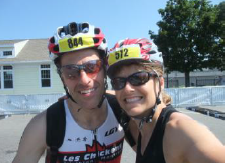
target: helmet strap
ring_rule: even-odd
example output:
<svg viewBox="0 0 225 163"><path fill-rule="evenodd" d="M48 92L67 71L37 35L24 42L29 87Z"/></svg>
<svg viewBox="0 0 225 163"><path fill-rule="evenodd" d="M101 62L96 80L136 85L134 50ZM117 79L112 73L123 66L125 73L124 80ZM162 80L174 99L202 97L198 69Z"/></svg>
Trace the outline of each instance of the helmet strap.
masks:
<svg viewBox="0 0 225 163"><path fill-rule="evenodd" d="M139 130L141 130L143 126L144 122L147 123L151 123L155 112L157 108L157 106L161 103L161 99L160 101L159 97L156 97L156 100L155 105L150 109L152 110L150 114L147 116L140 118L140 119L135 117L134 119L139 119L140 120L139 125Z"/></svg>
<svg viewBox="0 0 225 163"><path fill-rule="evenodd" d="M157 106L155 103L154 107L153 107L151 112L149 116L146 116L140 119L139 126L139 130L141 130L143 126L144 122L147 123L151 123L152 121L152 119L154 115L156 108L157 110Z"/></svg>
<svg viewBox="0 0 225 163"><path fill-rule="evenodd" d="M147 123L151 123L152 121L152 119L156 110L158 105L162 103L161 102L159 95L160 96L161 91L160 78L157 72L153 69L154 72L156 73L159 84L159 91L157 95L155 105L150 109L152 110L150 114L149 115L142 118L140 118L140 121L139 126L139 130L141 130L143 126L144 122ZM139 119L139 118L135 118L135 119Z"/></svg>
<svg viewBox="0 0 225 163"><path fill-rule="evenodd" d="M98 107L99 109L102 105L105 98L105 94L108 87L107 79L105 76L104 80L104 84L105 88L104 87L104 92L98 105Z"/></svg>
<svg viewBox="0 0 225 163"><path fill-rule="evenodd" d="M71 99L73 102L77 104L77 103L69 93L69 92L66 86L64 85L64 88L66 92L66 94L70 100ZM63 83L64 84L64 83Z"/></svg>
<svg viewBox="0 0 225 163"><path fill-rule="evenodd" d="M61 75L61 73L59 73L59 75L63 84L64 89L68 98L72 100L73 102L77 104L77 103L70 94L67 87L66 86L63 79Z"/></svg>

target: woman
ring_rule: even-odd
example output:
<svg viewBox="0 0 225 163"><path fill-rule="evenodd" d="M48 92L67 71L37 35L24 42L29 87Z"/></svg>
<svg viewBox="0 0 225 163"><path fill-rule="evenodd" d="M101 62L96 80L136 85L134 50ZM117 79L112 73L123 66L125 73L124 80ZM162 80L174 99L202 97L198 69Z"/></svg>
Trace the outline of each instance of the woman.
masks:
<svg viewBox="0 0 225 163"><path fill-rule="evenodd" d="M118 42L110 51L108 58L108 68L107 73L111 80L112 87L116 92L116 96L121 106L129 116L133 119L139 130L133 130L133 135L137 142L137 146L136 150L137 154L136 161L138 163L201 163L225 163L225 146L205 127L186 115L178 112L170 105L171 101L170 97L163 92L164 86L162 53L158 52L157 46L152 41L145 39L127 39Z"/></svg>

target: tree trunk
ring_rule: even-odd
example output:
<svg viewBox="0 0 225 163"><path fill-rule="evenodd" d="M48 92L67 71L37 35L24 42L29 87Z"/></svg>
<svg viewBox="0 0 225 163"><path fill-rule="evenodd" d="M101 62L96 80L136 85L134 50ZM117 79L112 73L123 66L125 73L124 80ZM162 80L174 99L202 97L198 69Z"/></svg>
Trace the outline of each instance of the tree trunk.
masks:
<svg viewBox="0 0 225 163"><path fill-rule="evenodd" d="M185 72L185 87L190 87L190 72Z"/></svg>

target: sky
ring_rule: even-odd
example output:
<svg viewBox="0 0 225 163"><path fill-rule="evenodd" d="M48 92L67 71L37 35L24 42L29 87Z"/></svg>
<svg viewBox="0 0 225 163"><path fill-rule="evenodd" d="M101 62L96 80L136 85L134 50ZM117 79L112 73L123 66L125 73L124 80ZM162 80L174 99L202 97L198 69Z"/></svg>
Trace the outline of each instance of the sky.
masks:
<svg viewBox="0 0 225 163"><path fill-rule="evenodd" d="M101 28L108 42L109 48L111 48L119 40L127 38L140 38L142 37L149 38L148 30L153 30L156 34L158 31L158 26L155 24L162 19L158 11L160 8L164 9L166 5L167 0L0 0L0 40L29 39L40 39L52 37L59 26L64 26L71 22L78 22L76 23L88 22L93 25ZM211 4L216 5L224 0L211 0Z"/></svg>

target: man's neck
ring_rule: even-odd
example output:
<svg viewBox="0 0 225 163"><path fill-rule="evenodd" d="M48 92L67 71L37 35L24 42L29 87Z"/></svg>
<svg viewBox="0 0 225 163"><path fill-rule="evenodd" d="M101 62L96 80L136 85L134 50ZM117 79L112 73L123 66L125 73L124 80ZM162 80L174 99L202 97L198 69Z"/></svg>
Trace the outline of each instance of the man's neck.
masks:
<svg viewBox="0 0 225 163"><path fill-rule="evenodd" d="M105 100L100 108L97 107L93 108L81 108L76 104L75 103L68 100L67 99L68 107L72 116L78 125L83 128L89 130L93 130L101 126L105 121L108 113L106 100Z"/></svg>

